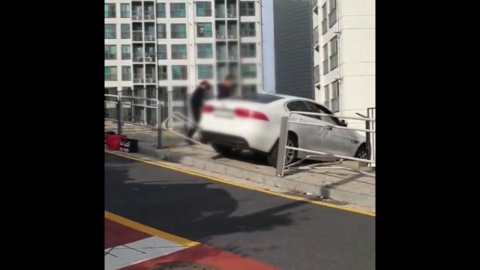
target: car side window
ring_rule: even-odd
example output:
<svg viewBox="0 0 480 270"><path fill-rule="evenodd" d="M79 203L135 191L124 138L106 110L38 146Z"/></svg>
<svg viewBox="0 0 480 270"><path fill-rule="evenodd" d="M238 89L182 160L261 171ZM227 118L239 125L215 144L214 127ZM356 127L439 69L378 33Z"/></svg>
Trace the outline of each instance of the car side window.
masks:
<svg viewBox="0 0 480 270"><path fill-rule="evenodd" d="M292 101L287 104L287 107L289 111L308 111L307 107L301 102L299 101Z"/></svg>
<svg viewBox="0 0 480 270"><path fill-rule="evenodd" d="M338 125L341 126L341 123L337 117L322 116L322 120L329 123L334 125ZM333 114L332 112L322 106L318 104L314 104L319 112L319 113L328 114Z"/></svg>
<svg viewBox="0 0 480 270"><path fill-rule="evenodd" d="M303 101L303 102L307 108L307 111L313 113L321 113L321 111L317 109L317 108L314 103L306 101ZM314 118L320 120L322 120L322 117L317 115L308 115L309 117Z"/></svg>

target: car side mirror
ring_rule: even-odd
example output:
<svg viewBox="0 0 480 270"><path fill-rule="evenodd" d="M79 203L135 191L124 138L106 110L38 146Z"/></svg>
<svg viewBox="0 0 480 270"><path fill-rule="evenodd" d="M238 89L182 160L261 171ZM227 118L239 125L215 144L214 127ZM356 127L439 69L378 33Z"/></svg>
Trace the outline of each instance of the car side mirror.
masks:
<svg viewBox="0 0 480 270"><path fill-rule="evenodd" d="M345 127L349 126L348 125L347 121L343 120L341 120L342 125Z"/></svg>

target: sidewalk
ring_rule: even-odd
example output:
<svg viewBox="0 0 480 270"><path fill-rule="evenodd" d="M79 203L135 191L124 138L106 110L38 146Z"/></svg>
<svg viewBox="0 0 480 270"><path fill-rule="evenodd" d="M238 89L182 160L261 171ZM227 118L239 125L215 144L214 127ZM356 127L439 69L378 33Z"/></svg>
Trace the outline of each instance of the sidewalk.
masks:
<svg viewBox="0 0 480 270"><path fill-rule="evenodd" d="M232 159L228 159L218 156L210 147L201 145L187 146L183 139L167 131L164 132L163 140L169 148L156 150L156 132L136 127L129 129L124 128L124 133L130 137L139 140L139 152L147 156L182 164L204 170L231 176L282 189L287 193L315 195L370 208L375 208L375 178L372 174L337 166L316 164L306 162L294 171L285 174L283 178L275 176L275 169L267 165L264 160L260 160L249 152L244 152Z"/></svg>

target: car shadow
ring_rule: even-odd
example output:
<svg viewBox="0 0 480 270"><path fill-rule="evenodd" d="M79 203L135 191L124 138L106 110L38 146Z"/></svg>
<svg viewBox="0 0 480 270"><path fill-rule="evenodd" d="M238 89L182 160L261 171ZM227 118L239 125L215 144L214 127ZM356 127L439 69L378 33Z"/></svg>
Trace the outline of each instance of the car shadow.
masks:
<svg viewBox="0 0 480 270"><path fill-rule="evenodd" d="M253 234L260 232L270 231L278 227L293 226L295 222L303 219L293 220L290 210L297 208L305 204L303 201L294 201L268 207L262 204L253 209L244 205L255 204L255 200L244 195L235 194L237 198L233 197L230 190L226 190L222 185L183 174L169 175L158 175L158 167L146 167L143 163L119 158L106 154L105 159L105 209L113 213L160 230L240 255L247 256L259 252L258 248L253 248L246 245L240 246L230 242L224 243L216 241L218 237L240 233ZM217 251L213 249L208 256L214 256ZM243 203L244 208L239 208L239 203ZM268 249L276 249L276 246L269 246ZM297 209L296 213L301 212Z"/></svg>

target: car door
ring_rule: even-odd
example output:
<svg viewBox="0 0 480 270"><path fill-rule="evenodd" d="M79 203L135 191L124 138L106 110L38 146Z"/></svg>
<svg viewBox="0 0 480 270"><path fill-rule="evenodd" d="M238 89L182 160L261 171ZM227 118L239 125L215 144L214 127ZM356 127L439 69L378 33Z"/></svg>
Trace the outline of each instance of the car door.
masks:
<svg viewBox="0 0 480 270"><path fill-rule="evenodd" d="M328 143L328 148L332 153L345 156L354 156L359 146L358 138L354 131L337 128L333 127L327 130L327 134L324 139L324 143ZM332 126L343 126L338 118L333 116L322 116L322 120ZM326 114L333 114L333 113L320 104L311 102L316 106L316 110L321 113Z"/></svg>
<svg viewBox="0 0 480 270"><path fill-rule="evenodd" d="M322 137L320 136L325 135L322 131L325 131L324 126L320 124L322 123L319 116L315 116L302 114L292 114L290 117L289 129L293 131L298 135L300 143L300 147L310 150L319 151L325 151L325 149L322 149L319 141ZM299 100L297 101L292 101L287 104L287 109L290 111L311 112L316 113L311 107L307 106L305 102ZM300 122L305 123L305 122L319 124L320 125L312 125L301 124ZM298 125L294 122L299 122Z"/></svg>

